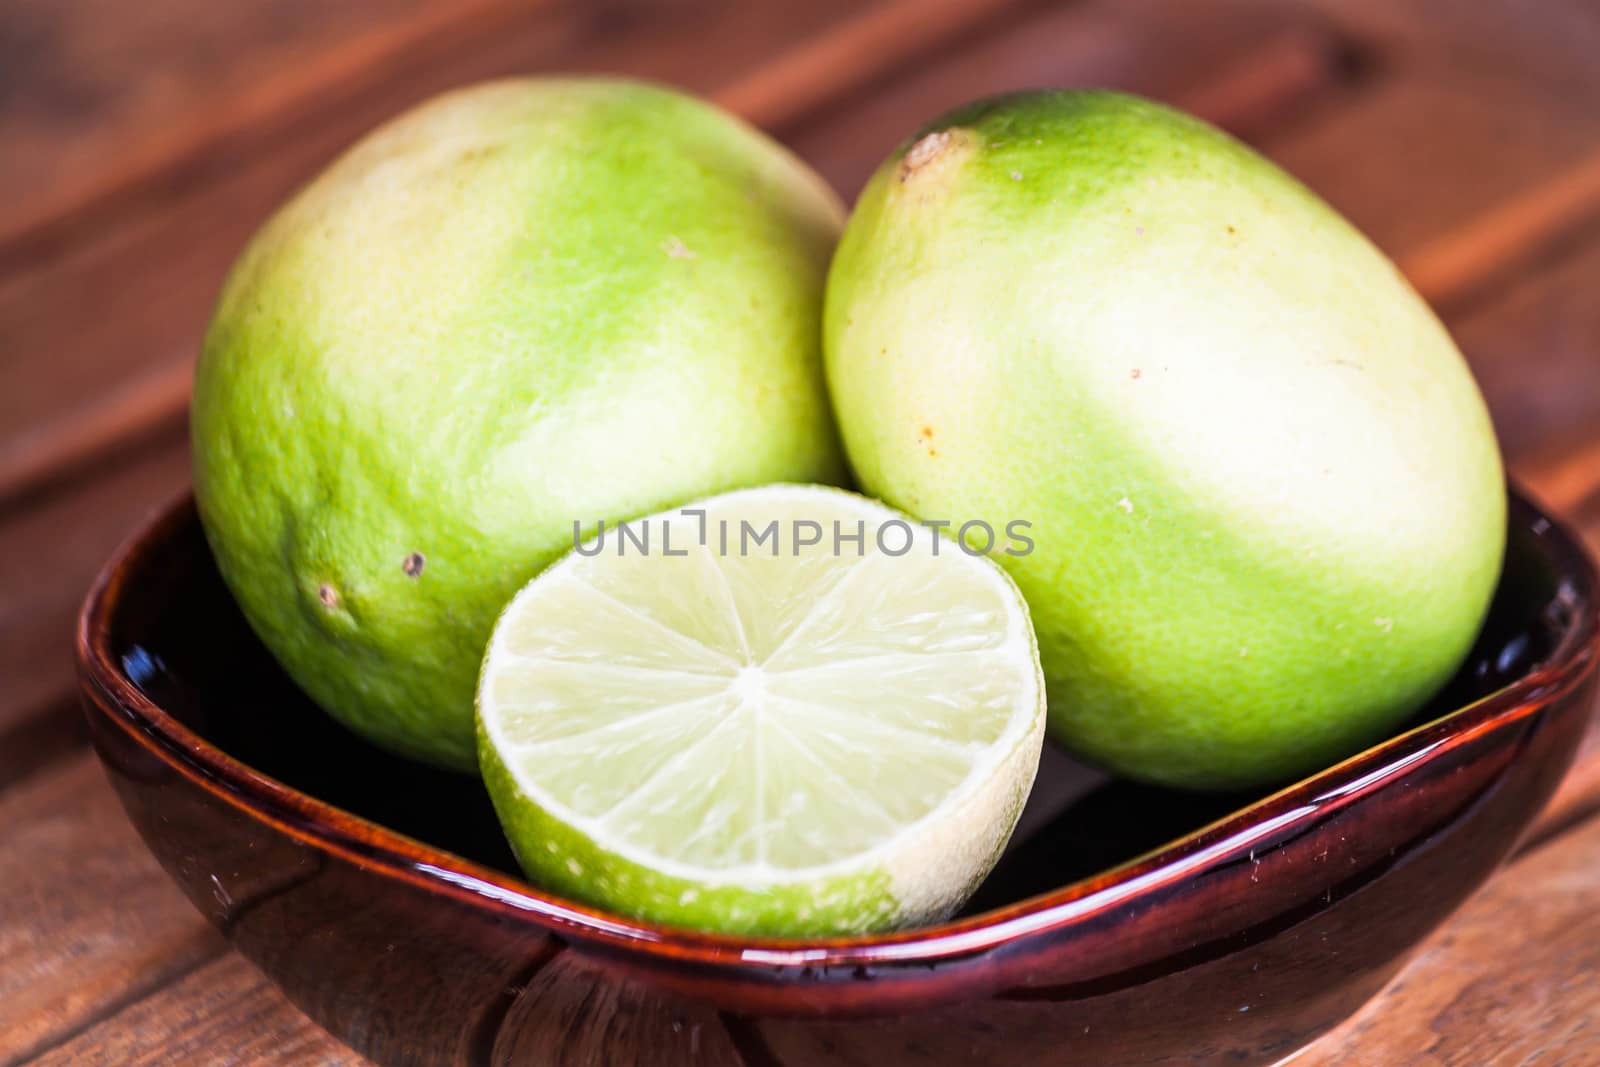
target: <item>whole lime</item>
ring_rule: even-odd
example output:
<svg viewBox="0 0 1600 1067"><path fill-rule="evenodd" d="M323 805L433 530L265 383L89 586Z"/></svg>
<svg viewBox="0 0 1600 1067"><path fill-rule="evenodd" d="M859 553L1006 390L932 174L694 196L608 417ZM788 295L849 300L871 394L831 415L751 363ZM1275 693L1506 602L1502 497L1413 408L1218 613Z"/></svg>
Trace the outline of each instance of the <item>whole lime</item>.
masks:
<svg viewBox="0 0 1600 1067"><path fill-rule="evenodd" d="M829 383L849 459L865 489L928 521L1028 523L998 545L1033 610L1049 692L1051 734L1084 756L1135 778L1193 787L1242 787L1285 778L1337 758L1391 730L1430 697L1459 665L1480 626L1498 576L1506 521L1502 464L1482 398L1448 333L1388 260L1341 216L1272 164L1207 124L1140 99L1102 92L1042 92L994 99L949 114L906 144L876 172L850 220L830 274L824 333Z"/></svg>
<svg viewBox="0 0 1600 1067"><path fill-rule="evenodd" d="M596 526L731 488L777 481L838 481L844 469L823 385L818 326L826 266L843 219L839 202L809 169L764 136L714 107L660 88L616 80L532 79L491 83L438 97L370 134L294 197L256 235L230 274L205 341L193 392L196 501L221 573L255 630L300 686L339 720L390 749L451 767L473 767L475 676L497 611L531 576Z"/></svg>

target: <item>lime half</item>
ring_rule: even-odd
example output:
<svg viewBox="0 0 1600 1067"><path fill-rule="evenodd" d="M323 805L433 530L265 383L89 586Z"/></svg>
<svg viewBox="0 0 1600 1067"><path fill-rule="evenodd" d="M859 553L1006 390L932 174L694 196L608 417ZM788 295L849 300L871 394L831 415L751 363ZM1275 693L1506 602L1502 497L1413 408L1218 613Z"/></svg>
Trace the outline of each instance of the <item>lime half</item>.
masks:
<svg viewBox="0 0 1600 1067"><path fill-rule="evenodd" d="M794 936L881 931L938 920L958 908L992 867L1014 826L1037 770L1046 710L1036 645L1023 599L998 565L892 510L854 494L816 487L779 486L734 492L602 532L535 578L505 608L488 646L478 690L480 761L491 796L521 864L538 883L563 895L635 917L720 931Z"/></svg>

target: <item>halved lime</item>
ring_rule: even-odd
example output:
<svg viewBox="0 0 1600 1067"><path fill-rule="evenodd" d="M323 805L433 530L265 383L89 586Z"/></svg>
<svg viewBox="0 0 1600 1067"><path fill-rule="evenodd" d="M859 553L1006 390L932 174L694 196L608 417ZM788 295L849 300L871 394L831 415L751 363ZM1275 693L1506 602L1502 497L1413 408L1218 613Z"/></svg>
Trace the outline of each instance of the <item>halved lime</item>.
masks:
<svg viewBox="0 0 1600 1067"><path fill-rule="evenodd" d="M780 486L730 493L601 533L538 576L509 603L490 640L478 687L479 758L491 796L520 863L537 882L560 894L638 918L723 931L779 935L860 934L942 919L966 900L1005 847L1035 776L1043 736L1044 690L1025 601L996 563L872 500L819 487Z"/></svg>

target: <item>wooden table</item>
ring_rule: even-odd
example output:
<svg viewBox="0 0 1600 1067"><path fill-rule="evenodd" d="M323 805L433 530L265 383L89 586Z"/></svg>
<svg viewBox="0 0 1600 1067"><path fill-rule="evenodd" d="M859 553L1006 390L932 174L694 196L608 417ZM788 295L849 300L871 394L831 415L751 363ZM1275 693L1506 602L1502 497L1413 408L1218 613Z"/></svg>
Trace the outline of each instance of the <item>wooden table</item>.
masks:
<svg viewBox="0 0 1600 1067"><path fill-rule="evenodd" d="M70 623L91 574L125 532L187 479L184 412L192 357L226 264L269 209L367 126L446 85L523 70L608 70L642 74L702 91L779 135L850 195L879 158L922 119L973 95L1038 84L1120 86L1172 101L1230 127L1307 180L1385 247L1450 323L1487 392L1513 472L1600 548L1600 44L1600 10L1587 0L1225 0L604 0L232 0L11 0L0 9L0 773L0 1064L346 1064L357 1060L293 1010L211 932L144 853L83 746L70 669ZM1360 1017L1304 1054L1300 1064L1600 1064L1600 747L1594 743L1513 863L1423 948L1404 975Z"/></svg>

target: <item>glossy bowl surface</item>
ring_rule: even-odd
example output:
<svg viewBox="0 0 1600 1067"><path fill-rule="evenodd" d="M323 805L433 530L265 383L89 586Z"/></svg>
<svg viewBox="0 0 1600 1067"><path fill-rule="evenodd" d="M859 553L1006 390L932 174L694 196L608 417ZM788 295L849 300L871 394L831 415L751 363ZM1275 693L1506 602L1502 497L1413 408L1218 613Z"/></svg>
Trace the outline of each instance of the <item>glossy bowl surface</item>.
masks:
<svg viewBox="0 0 1600 1067"><path fill-rule="evenodd" d="M1489 875L1555 788L1581 736L1596 672L1596 578L1592 565L1563 529L1520 498L1513 501L1506 571L1479 645L1448 690L1401 735L1271 796L1193 796L1116 782L1058 756L1047 760L1016 841L968 909L949 924L882 937L811 942L736 939L643 924L552 897L521 881L478 783L386 756L344 732L295 689L249 631L217 577L189 499L169 508L121 549L92 589L79 624L79 666L92 737L126 809L150 848L196 906L310 1016L380 1064L742 1064L760 1066L1271 1064L1339 1022L1383 985L1415 945Z"/></svg>

